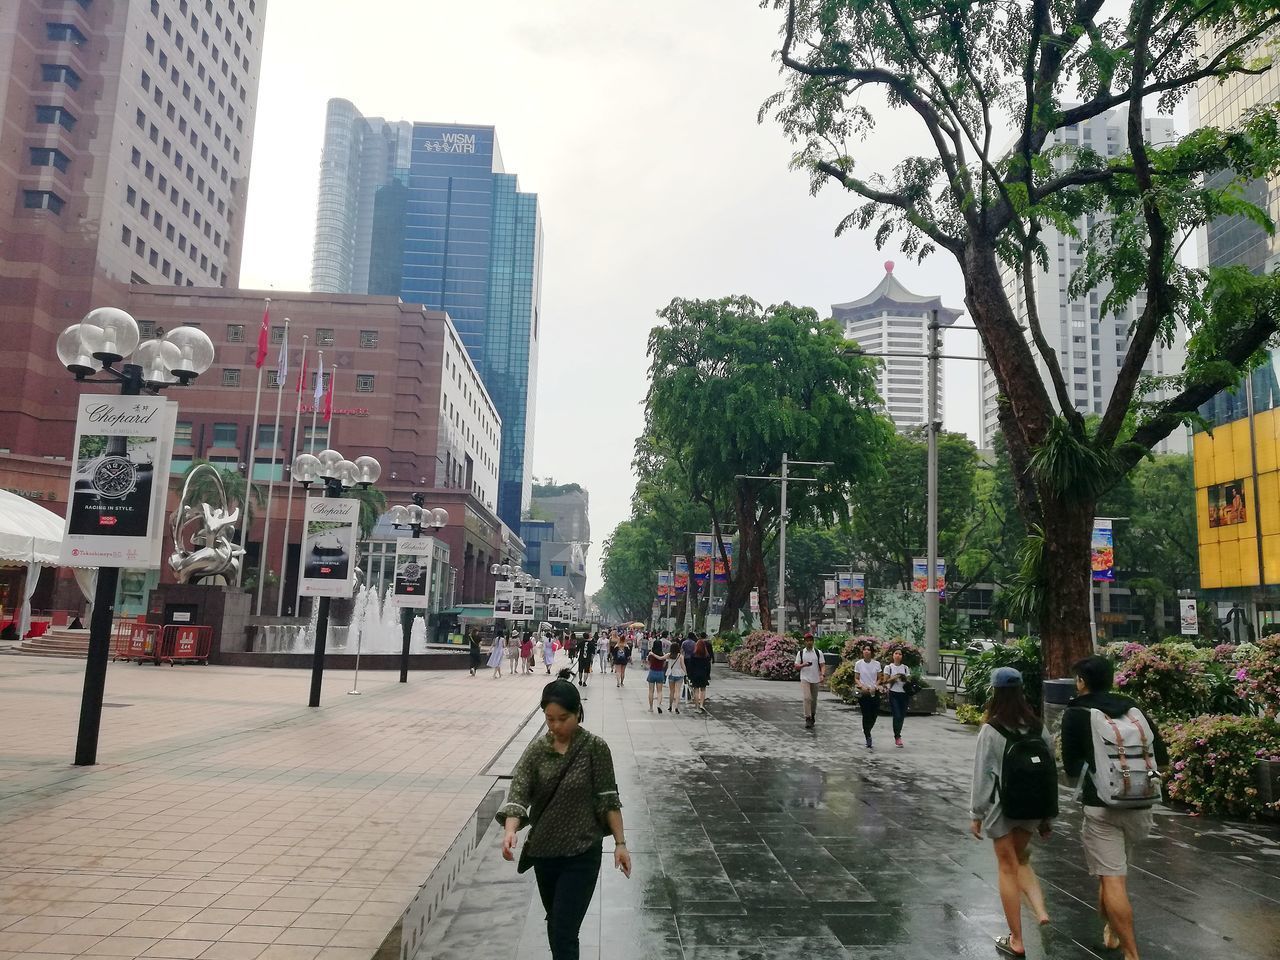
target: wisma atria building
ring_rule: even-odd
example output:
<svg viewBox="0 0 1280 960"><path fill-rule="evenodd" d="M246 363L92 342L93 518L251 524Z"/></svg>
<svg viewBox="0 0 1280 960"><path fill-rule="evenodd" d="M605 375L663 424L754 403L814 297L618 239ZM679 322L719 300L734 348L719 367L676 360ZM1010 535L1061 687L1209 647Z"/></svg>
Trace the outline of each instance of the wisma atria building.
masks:
<svg viewBox="0 0 1280 960"><path fill-rule="evenodd" d="M314 290L392 295L448 313L500 414L503 424L498 513L511 529L518 529L521 511L528 504L540 316L541 226L537 195L520 191L516 175L505 173L493 126L413 123L405 168L401 125L365 119L346 100L330 102L326 128L313 273ZM376 150L364 148L370 137L379 144ZM362 266L361 251L367 251L367 267Z"/></svg>

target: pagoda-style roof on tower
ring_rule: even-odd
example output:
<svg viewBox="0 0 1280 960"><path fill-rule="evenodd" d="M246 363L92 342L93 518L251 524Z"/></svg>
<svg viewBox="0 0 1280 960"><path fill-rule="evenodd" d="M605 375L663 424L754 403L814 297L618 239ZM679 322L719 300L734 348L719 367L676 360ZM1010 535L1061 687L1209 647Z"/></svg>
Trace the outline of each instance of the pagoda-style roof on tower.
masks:
<svg viewBox="0 0 1280 960"><path fill-rule="evenodd" d="M944 306L939 296L923 296L911 292L893 276L894 261L885 261L885 276L874 289L859 299L832 306L833 316L839 320L852 320L879 315L885 312L893 313L895 309L904 310L910 314L917 315L925 311L937 309L939 325L947 326L953 323L962 315L962 311Z"/></svg>

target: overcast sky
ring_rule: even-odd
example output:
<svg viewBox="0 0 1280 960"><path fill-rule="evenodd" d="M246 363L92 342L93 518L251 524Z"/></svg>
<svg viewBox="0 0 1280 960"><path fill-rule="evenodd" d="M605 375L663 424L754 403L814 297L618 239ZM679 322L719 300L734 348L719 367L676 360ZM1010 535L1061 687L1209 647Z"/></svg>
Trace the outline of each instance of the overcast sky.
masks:
<svg viewBox="0 0 1280 960"><path fill-rule="evenodd" d="M365 114L394 119L495 124L507 172L518 173L522 190L538 193L545 232L541 345L533 468L536 476L579 482L591 492L590 593L598 589L601 546L616 524L629 515L632 444L642 425L647 335L657 310L674 298L746 294L766 304L787 300L829 313L830 305L860 297L880 281L887 258L906 287L962 309L962 282L954 260L939 255L918 266L894 250L877 251L869 235L834 236L834 227L855 203L832 187L810 198L807 177L788 168L791 148L775 122L756 123L759 104L782 84L774 59L781 16L751 0L651 0L643 4L608 0L477 0L461 4L427 0L269 0L241 282L245 287L305 290L309 284L318 169L326 101L347 97ZM946 363L945 426L977 436L979 419L976 363ZM883 112L874 139L855 152L872 169L886 169L917 137L908 116ZM955 331L945 341L948 351L969 354L977 348L973 333Z"/></svg>

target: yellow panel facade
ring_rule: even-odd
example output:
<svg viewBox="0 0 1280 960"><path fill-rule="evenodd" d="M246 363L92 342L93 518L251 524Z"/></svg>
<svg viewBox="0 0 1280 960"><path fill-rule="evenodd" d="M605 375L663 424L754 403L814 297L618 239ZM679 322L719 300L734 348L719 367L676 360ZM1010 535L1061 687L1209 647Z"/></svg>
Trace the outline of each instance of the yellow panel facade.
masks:
<svg viewBox="0 0 1280 960"><path fill-rule="evenodd" d="M1230 464L1223 464L1221 454L1218 459L1219 472L1224 474L1214 482L1225 483L1250 475L1253 469L1250 448L1249 421L1246 419L1233 422L1229 426L1232 448L1232 459Z"/></svg>
<svg viewBox="0 0 1280 960"><path fill-rule="evenodd" d="M1277 410L1269 410L1255 416L1255 445L1257 461L1257 469L1260 474L1276 471L1280 466L1277 460L1277 439L1276 435L1277 425L1280 421Z"/></svg>
<svg viewBox="0 0 1280 960"><path fill-rule="evenodd" d="M1270 535L1263 538L1264 547L1263 551L1266 576L1266 583L1280 583L1280 535Z"/></svg>
<svg viewBox="0 0 1280 960"><path fill-rule="evenodd" d="M1280 473L1273 471L1261 474L1258 479L1259 489L1252 508L1257 511L1257 517L1261 522L1261 527L1264 537L1280 533Z"/></svg>
<svg viewBox="0 0 1280 960"><path fill-rule="evenodd" d="M1222 587L1222 577L1220 559L1220 546L1215 542L1213 543L1202 543L1199 550L1200 570L1200 583L1202 588L1207 589Z"/></svg>

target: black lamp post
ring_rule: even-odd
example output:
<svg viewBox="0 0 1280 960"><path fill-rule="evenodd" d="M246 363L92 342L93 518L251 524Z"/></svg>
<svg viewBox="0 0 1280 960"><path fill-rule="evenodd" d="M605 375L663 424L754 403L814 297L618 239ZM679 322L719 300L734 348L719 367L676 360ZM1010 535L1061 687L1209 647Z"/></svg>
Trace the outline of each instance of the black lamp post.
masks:
<svg viewBox="0 0 1280 960"><path fill-rule="evenodd" d="M301 454L293 462L291 469L292 477L306 489L317 480L324 482L325 498L339 498L357 485L366 489L378 480L382 468L374 457L361 456L353 462L347 460L337 451L328 448L317 455ZM318 707L320 702L331 597L323 596L318 599L317 622L309 701L309 707Z"/></svg>
<svg viewBox="0 0 1280 960"><path fill-rule="evenodd" d="M160 338L140 343L139 327L133 317L121 309L108 307L93 309L77 324L70 325L58 338L55 348L60 362L81 382L112 382L118 384L122 396L155 395L169 386L186 385L208 369L214 358L214 348L208 336L196 327L179 326ZM74 764L95 765L119 567L103 567L98 569ZM127 457L127 437L109 437L105 455ZM135 362L122 363L133 354ZM155 482L166 482L168 478L155 478Z"/></svg>
<svg viewBox="0 0 1280 960"><path fill-rule="evenodd" d="M396 505L389 512L389 519L396 530L407 526L415 539L420 538L425 527L435 532L447 525L449 518L448 512L442 508L428 510L424 508L424 494L416 493L411 496L412 504L408 506ZM414 607L404 606L401 611L402 645L400 676L400 683L407 683L412 625L414 617Z"/></svg>

